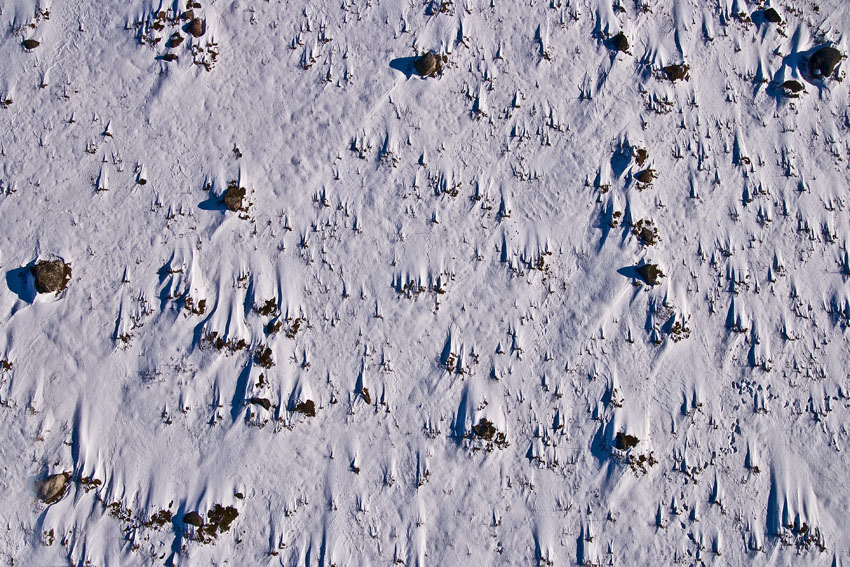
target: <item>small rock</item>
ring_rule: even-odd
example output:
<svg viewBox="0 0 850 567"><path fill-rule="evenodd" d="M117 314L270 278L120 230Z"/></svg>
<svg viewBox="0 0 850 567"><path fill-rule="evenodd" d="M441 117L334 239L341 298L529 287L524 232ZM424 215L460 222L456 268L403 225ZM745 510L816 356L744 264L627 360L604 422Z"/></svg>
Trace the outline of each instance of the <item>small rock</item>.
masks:
<svg viewBox="0 0 850 567"><path fill-rule="evenodd" d="M803 91L804 87L801 83L795 80L788 80L781 85L785 92L787 96L793 97L797 97L799 92Z"/></svg>
<svg viewBox="0 0 850 567"><path fill-rule="evenodd" d="M175 61L179 59L178 55L173 53L167 53L161 56L162 61L171 62Z"/></svg>
<svg viewBox="0 0 850 567"><path fill-rule="evenodd" d="M187 20L189 21L194 20L195 16L194 15L194 11L191 9L187 10L181 14L180 18L183 20Z"/></svg>
<svg viewBox="0 0 850 567"><path fill-rule="evenodd" d="M60 500L65 494L71 476L67 471L49 476L36 482L36 494L39 500L47 504L52 504Z"/></svg>
<svg viewBox="0 0 850 567"><path fill-rule="evenodd" d="M434 53L429 51L427 53L415 60L413 64L418 74L424 77L430 76L438 72L440 66L438 58Z"/></svg>
<svg viewBox="0 0 850 567"><path fill-rule="evenodd" d="M262 406L267 412L271 407L271 403L269 399L258 397L253 397L249 399L249 403Z"/></svg>
<svg viewBox="0 0 850 567"><path fill-rule="evenodd" d="M54 260L43 260L30 267L30 271L35 279L35 288L38 293L56 293L65 289L71 276L71 266L58 259Z"/></svg>
<svg viewBox="0 0 850 567"><path fill-rule="evenodd" d="M301 413L309 417L315 417L316 413L315 408L315 403L311 400L307 400L298 404L294 407L294 411Z"/></svg>
<svg viewBox="0 0 850 567"><path fill-rule="evenodd" d="M171 35L166 45L169 48L175 48L179 46L184 40L183 36L176 32Z"/></svg>
<svg viewBox="0 0 850 567"><path fill-rule="evenodd" d="M636 271L643 281L652 286L656 285L659 281L660 278L664 276L663 272L654 264L646 264L636 268Z"/></svg>
<svg viewBox="0 0 850 567"><path fill-rule="evenodd" d="M246 193L246 189L235 184L230 184L224 193L223 199L226 209L235 212L243 209L243 200Z"/></svg>
<svg viewBox="0 0 850 567"><path fill-rule="evenodd" d="M782 19L778 12L773 8L767 8L763 13L765 20L771 23L775 23L777 24L782 22Z"/></svg>
<svg viewBox="0 0 850 567"><path fill-rule="evenodd" d="M671 82L674 82L678 80L689 80L689 65L682 63L684 64L673 64L662 68Z"/></svg>
<svg viewBox="0 0 850 567"><path fill-rule="evenodd" d="M197 512L191 511L183 516L183 523L188 525L192 525L198 527L202 527L204 523L202 517Z"/></svg>
<svg viewBox="0 0 850 567"><path fill-rule="evenodd" d="M22 42L22 45L25 49L30 50L34 49L40 45L40 42L34 39L27 39Z"/></svg>
<svg viewBox="0 0 850 567"><path fill-rule="evenodd" d="M629 49L629 43L627 38L623 32L620 32L611 39L611 44L616 51L628 53Z"/></svg>
<svg viewBox="0 0 850 567"><path fill-rule="evenodd" d="M186 26L185 31L190 34L194 37L198 38L205 34L206 29L206 25L205 20L200 19L202 18L194 17Z"/></svg>
<svg viewBox="0 0 850 567"><path fill-rule="evenodd" d="M644 184L648 184L652 182L655 178L655 170L651 169L647 169L642 171L635 175L635 179L639 182Z"/></svg>
<svg viewBox="0 0 850 567"><path fill-rule="evenodd" d="M841 53L835 48L830 46L823 46L813 53L809 60L809 72L812 77L818 78L831 76L836 66L842 57Z"/></svg>

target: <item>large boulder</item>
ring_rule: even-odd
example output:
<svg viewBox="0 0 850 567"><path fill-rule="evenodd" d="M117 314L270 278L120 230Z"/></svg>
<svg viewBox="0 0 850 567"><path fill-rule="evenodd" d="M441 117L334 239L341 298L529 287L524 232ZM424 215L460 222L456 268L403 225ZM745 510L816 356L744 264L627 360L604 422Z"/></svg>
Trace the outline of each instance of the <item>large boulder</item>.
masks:
<svg viewBox="0 0 850 567"><path fill-rule="evenodd" d="M35 488L38 499L47 504L52 504L59 501L65 495L71 475L67 472L63 472L48 476L37 481Z"/></svg>
<svg viewBox="0 0 850 567"><path fill-rule="evenodd" d="M30 271L34 278L36 291L43 294L50 293L58 293L66 288L71 276L71 266L58 259L52 260L43 260L30 267Z"/></svg>
<svg viewBox="0 0 850 567"><path fill-rule="evenodd" d="M439 57L433 52L429 51L415 60L413 64L414 68L419 75L426 77L439 73L441 70L441 62Z"/></svg>
<svg viewBox="0 0 850 567"><path fill-rule="evenodd" d="M830 46L823 46L815 51L809 58L808 66L810 75L815 78L823 78L831 76L836 66L842 57L841 53L835 48Z"/></svg>

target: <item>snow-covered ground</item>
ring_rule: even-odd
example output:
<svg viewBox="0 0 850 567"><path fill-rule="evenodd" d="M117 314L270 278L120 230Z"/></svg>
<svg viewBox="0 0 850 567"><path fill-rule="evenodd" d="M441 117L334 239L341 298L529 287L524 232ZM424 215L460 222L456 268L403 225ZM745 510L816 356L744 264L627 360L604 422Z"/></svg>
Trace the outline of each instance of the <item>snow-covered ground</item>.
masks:
<svg viewBox="0 0 850 567"><path fill-rule="evenodd" d="M2 0L0 52L0 404L0 559L8 565L410 565L849 565L850 321L850 107L845 57L824 77L818 67L831 48L849 53L850 3L728 0L560 0L362 1L202 0L198 2ZM442 72L422 78L412 63L429 50L437 54ZM49 271L60 291L44 291Z"/></svg>

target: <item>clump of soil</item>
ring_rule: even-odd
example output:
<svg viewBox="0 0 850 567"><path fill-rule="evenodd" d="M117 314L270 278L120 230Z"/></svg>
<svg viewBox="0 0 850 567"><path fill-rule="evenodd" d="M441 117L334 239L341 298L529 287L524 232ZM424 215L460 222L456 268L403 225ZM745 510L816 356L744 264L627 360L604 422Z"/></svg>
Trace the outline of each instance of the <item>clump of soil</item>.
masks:
<svg viewBox="0 0 850 567"><path fill-rule="evenodd" d="M842 57L841 53L836 48L829 46L823 46L813 53L810 58L808 64L810 76L817 78L824 78L832 75L836 65L838 64Z"/></svg>
<svg viewBox="0 0 850 567"><path fill-rule="evenodd" d="M65 495L69 481L71 477L70 473L64 472L51 475L36 482L36 495L38 499L47 504L52 504L59 501Z"/></svg>
<svg viewBox="0 0 850 567"><path fill-rule="evenodd" d="M636 272L644 282L651 286L657 285L661 277L665 277L663 273L656 264L646 264L636 268Z"/></svg>
<svg viewBox="0 0 850 567"><path fill-rule="evenodd" d="M38 293L57 293L62 291L66 288L71 276L71 266L58 259L53 260L43 260L30 267L30 271L35 279L35 288Z"/></svg>
<svg viewBox="0 0 850 567"><path fill-rule="evenodd" d="M265 347L261 345L256 353L255 358L255 362L262 367L267 369L274 366L274 362L272 354L272 349L269 347Z"/></svg>
<svg viewBox="0 0 850 567"><path fill-rule="evenodd" d="M632 233L640 239L641 243L645 246L653 246L658 240L658 231L652 220L648 220L640 219L632 226Z"/></svg>
<svg viewBox="0 0 850 567"><path fill-rule="evenodd" d="M236 212L244 210L243 203L246 193L246 189L243 187L239 187L236 182L230 182L223 195L223 201L226 209L230 211Z"/></svg>
<svg viewBox="0 0 850 567"><path fill-rule="evenodd" d="M662 68L670 81L673 82L680 80L689 80L689 65L682 63L684 64L673 64Z"/></svg>
<svg viewBox="0 0 850 567"><path fill-rule="evenodd" d="M475 424L472 428L474 434L479 437L488 440L492 440L496 434L497 430L493 424L487 418L482 418L476 426Z"/></svg>
<svg viewBox="0 0 850 567"><path fill-rule="evenodd" d="M172 522L173 516L172 512L168 510L160 510L152 515L148 521L142 524L146 527L153 527L158 528Z"/></svg>
<svg viewBox="0 0 850 567"><path fill-rule="evenodd" d="M441 57L430 51L415 60L413 64L414 68L419 75L425 77L436 75L442 73L442 64L448 60L446 56Z"/></svg>
<svg viewBox="0 0 850 567"><path fill-rule="evenodd" d="M177 32L174 32L170 37L166 45L169 48L176 48L184 41L184 37Z"/></svg>

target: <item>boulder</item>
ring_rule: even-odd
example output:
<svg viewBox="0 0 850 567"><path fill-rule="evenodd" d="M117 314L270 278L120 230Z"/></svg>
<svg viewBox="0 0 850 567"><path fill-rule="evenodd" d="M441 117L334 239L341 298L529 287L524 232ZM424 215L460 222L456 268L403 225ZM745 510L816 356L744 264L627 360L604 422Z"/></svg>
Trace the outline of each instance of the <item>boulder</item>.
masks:
<svg viewBox="0 0 850 567"><path fill-rule="evenodd" d="M198 527L203 526L204 522L202 517L196 512L192 511L187 513L183 516L183 523L188 525L192 525Z"/></svg>
<svg viewBox="0 0 850 567"><path fill-rule="evenodd" d="M237 211L243 210L243 200L246 193L246 189L232 182L224 192L223 199L224 204L227 210L236 212Z"/></svg>
<svg viewBox="0 0 850 567"><path fill-rule="evenodd" d="M70 473L63 472L61 473L53 474L36 482L36 495L38 499L47 504L52 504L59 501L65 495L69 481L71 477Z"/></svg>
<svg viewBox="0 0 850 567"><path fill-rule="evenodd" d="M623 32L620 32L611 39L611 44L614 49L619 52L629 52L629 43L627 38Z"/></svg>
<svg viewBox="0 0 850 567"><path fill-rule="evenodd" d="M424 77L427 77L439 72L441 66L437 55L430 51L429 51L414 61L413 65L418 74Z"/></svg>
<svg viewBox="0 0 850 567"><path fill-rule="evenodd" d="M823 46L815 51L809 59L808 65L810 76L817 78L823 78L831 76L836 66L842 57L841 53L835 48L830 46Z"/></svg>
<svg viewBox="0 0 850 567"><path fill-rule="evenodd" d="M664 276L663 272L654 264L646 264L636 268L636 272L644 282L651 286L653 286L659 283L660 278Z"/></svg>
<svg viewBox="0 0 850 567"><path fill-rule="evenodd" d="M778 12L773 8L767 8L763 13L764 19L769 22L777 24L782 22L782 19Z"/></svg>
<svg viewBox="0 0 850 567"><path fill-rule="evenodd" d="M206 30L206 21L200 18L196 17L186 24L184 30L191 35L196 38L203 36Z"/></svg>
<svg viewBox="0 0 850 567"><path fill-rule="evenodd" d="M30 267L30 271L34 278L36 291L39 293L57 293L65 289L71 276L71 266L58 259L53 260L43 260Z"/></svg>

